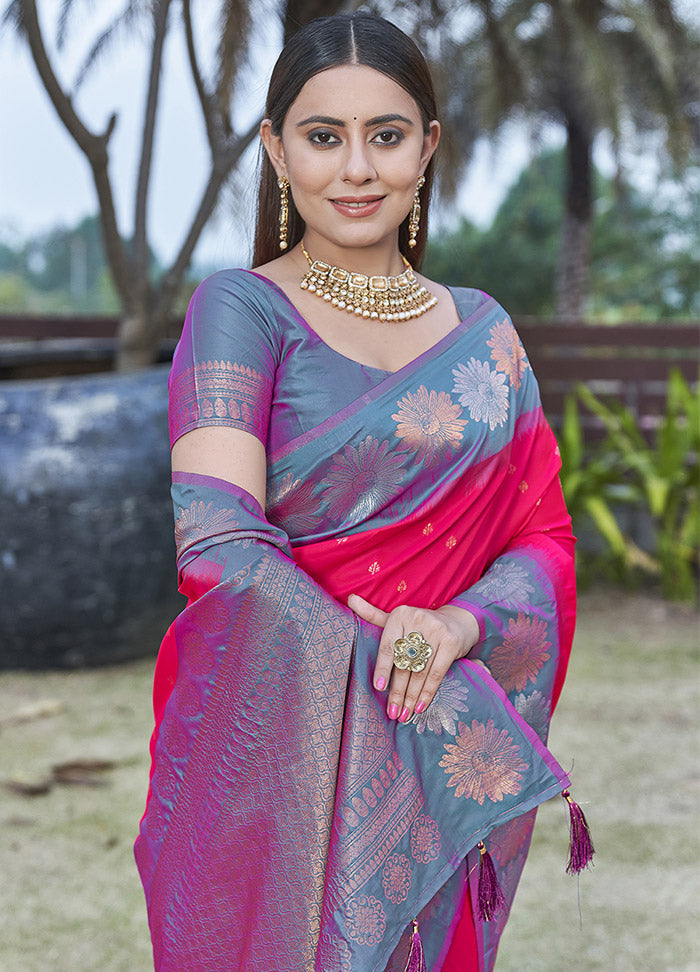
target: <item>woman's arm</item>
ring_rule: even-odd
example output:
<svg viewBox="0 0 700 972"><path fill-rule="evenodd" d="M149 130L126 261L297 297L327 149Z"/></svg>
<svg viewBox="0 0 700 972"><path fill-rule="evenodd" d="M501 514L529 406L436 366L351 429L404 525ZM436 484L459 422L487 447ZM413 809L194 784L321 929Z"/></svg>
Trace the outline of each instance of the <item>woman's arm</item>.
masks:
<svg viewBox="0 0 700 972"><path fill-rule="evenodd" d="M265 506L266 472L266 460L264 446L258 438L250 433L234 428L214 426L199 428L185 434L176 441L172 450L172 472L194 473L214 477L234 484L245 490L253 496L264 510Z"/></svg>

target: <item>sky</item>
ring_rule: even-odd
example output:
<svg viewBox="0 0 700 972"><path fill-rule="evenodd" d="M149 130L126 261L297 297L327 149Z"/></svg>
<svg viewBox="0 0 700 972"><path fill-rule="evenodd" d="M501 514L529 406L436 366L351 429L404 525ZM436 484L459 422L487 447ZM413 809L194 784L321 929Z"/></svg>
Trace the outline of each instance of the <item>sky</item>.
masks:
<svg viewBox="0 0 700 972"><path fill-rule="evenodd" d="M61 124L39 80L25 44L5 28L0 37L0 239L13 244L59 225L70 226L98 209L88 163ZM150 240L162 261L174 258L206 178L209 151L178 30L172 30L166 46L149 211ZM146 46L138 36L124 36L96 67L74 99L80 115L92 131L101 132L113 110L118 114L117 126L110 142L110 167L121 233L130 233L146 72ZM227 189L196 250L195 263L211 266L234 265L247 262L252 232L256 148L248 154L248 164L235 188ZM508 152L480 145L459 197L459 210L480 225L487 225L506 191L529 158L529 146L521 133L507 140ZM83 55L100 28L122 5L111 0L101 0L100 5L82 5L91 14L74 23L66 49L53 54L63 81L73 78ZM275 31L257 38L256 57L248 73L241 112L252 120L262 107L270 70L280 47ZM59 0L43 0L38 5L47 38L54 38ZM201 25L200 34L207 34L210 25Z"/></svg>
<svg viewBox="0 0 700 972"><path fill-rule="evenodd" d="M0 32L0 240L17 245L25 239L61 225L69 227L98 211L89 165L60 122L40 82L25 43L6 28ZM166 263L174 258L194 212L207 175L209 151L178 25L173 26L166 43L149 207L149 239L159 258ZM120 229L124 237L130 234L147 65L147 43L142 35L124 33L100 61L74 98L79 114L90 130L101 132L113 111L119 115L110 143L110 169ZM480 226L488 226L505 194L538 147L562 143L561 132L546 130L535 144L523 126L506 126L497 145L478 144L456 202L447 213L433 212L433 225L464 215ZM247 164L234 186L226 188L195 252L195 263L206 268L248 264L253 230L256 146L248 154ZM124 7L124 0L74 0L75 16L65 48L57 53L53 42L61 0L39 0L40 19L60 78L68 86L100 28ZM274 12L276 0L257 0L264 14L258 18L253 54L237 109L243 124L252 122L261 113L270 72L280 48L280 27ZM199 4L196 22L198 51L212 50L216 26L211 14L219 4ZM626 170L634 182L650 185L655 181L656 162L636 155ZM602 137L596 143L595 162L606 175L613 171L613 158ZM678 12L688 15L698 0L677 0ZM8 1L0 0L0 12Z"/></svg>

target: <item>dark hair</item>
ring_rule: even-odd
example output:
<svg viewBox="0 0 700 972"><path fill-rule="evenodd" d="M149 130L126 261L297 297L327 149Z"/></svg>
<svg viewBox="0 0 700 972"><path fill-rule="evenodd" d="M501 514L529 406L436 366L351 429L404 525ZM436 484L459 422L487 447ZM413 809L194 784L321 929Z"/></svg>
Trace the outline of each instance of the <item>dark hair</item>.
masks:
<svg viewBox="0 0 700 972"><path fill-rule="evenodd" d="M270 119L273 134L280 134L287 113L308 79L331 67L352 64L368 66L391 78L411 95L419 108L425 134L429 132L429 123L438 117L436 101L431 75L423 55L412 40L397 27L383 18L365 13L351 13L315 19L296 33L285 46L273 69L266 102L266 117ZM253 266L259 266L279 256L278 235L280 195L275 171L263 147L261 151L260 178L253 260ZM416 268L421 264L427 240L427 218L434 168L434 156L425 170L425 184L421 191L422 216L415 247L408 249L408 215L399 228L399 248ZM290 249L301 240L305 226L289 194L288 243Z"/></svg>

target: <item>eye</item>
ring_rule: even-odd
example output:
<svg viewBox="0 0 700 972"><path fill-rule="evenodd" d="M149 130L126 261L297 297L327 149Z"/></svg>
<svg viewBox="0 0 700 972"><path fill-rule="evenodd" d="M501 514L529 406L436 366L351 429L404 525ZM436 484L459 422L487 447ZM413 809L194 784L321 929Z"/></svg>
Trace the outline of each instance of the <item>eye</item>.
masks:
<svg viewBox="0 0 700 972"><path fill-rule="evenodd" d="M380 131L373 137L372 141L376 142L382 145L393 145L397 144L403 140L404 134L399 130L390 129Z"/></svg>
<svg viewBox="0 0 700 972"><path fill-rule="evenodd" d="M307 137L309 141L316 145L327 146L335 144L339 141L335 134L326 130L317 130L309 133Z"/></svg>

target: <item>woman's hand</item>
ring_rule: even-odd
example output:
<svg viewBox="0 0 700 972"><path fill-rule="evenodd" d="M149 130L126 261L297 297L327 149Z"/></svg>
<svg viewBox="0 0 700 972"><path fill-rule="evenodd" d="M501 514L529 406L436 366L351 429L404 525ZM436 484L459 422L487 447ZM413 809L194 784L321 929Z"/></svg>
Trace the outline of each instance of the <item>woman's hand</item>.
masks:
<svg viewBox="0 0 700 972"><path fill-rule="evenodd" d="M387 709L388 717L406 723L413 714L423 712L431 702L445 675L454 661L467 656L478 640L479 634L478 622L472 613L464 609L449 605L433 610L401 605L388 614L354 593L348 599L348 606L363 620L383 628L373 680L375 689L382 691L389 687ZM403 671L394 667L394 641L417 630L434 649L422 672Z"/></svg>

